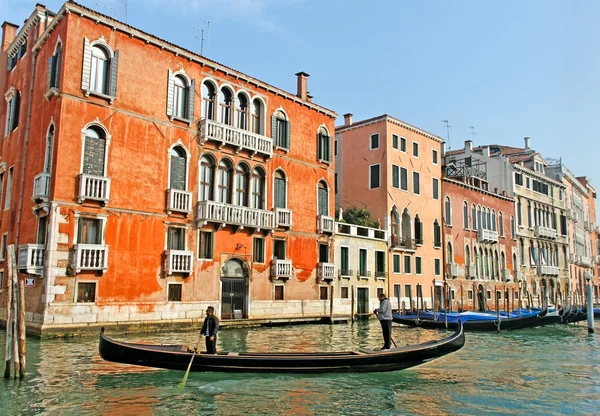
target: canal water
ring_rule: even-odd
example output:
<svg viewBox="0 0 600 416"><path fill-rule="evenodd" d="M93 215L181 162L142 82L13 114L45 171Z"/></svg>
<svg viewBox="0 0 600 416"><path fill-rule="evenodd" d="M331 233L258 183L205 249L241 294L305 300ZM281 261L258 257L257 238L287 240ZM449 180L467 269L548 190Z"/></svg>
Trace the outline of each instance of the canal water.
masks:
<svg viewBox="0 0 600 416"><path fill-rule="evenodd" d="M27 352L28 377L23 381L0 379L0 415L249 415L315 415L484 414L598 414L600 407L600 324L596 324L596 335L589 336L585 324L577 326L560 326L503 333L467 333L467 342L463 350L412 369L387 373L308 375L191 373L183 393L177 393L176 388L184 372L148 369L105 362L98 355L96 338L41 341L28 337ZM382 343L381 329L377 321L350 324L289 326L270 328L223 329L220 334L219 349L233 351L329 351L379 347ZM195 344L198 332L114 336L121 340L131 341ZM392 337L401 346L444 337L448 333L401 327L394 324ZM5 333L0 332L0 357L4 357Z"/></svg>

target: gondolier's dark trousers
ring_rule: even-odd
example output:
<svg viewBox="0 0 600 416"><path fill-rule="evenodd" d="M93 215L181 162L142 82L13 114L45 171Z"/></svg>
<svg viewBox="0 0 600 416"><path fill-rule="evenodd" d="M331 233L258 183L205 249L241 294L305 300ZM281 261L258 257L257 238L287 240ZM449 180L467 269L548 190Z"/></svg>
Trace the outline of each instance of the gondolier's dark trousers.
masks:
<svg viewBox="0 0 600 416"><path fill-rule="evenodd" d="M391 336L392 324L392 320L380 320L381 325L384 339L384 347L382 348L389 349L390 349L391 345Z"/></svg>
<svg viewBox="0 0 600 416"><path fill-rule="evenodd" d="M210 336L206 336L205 339L206 345L206 349L208 354L216 354L216 344L217 338L215 335L213 341L210 340Z"/></svg>

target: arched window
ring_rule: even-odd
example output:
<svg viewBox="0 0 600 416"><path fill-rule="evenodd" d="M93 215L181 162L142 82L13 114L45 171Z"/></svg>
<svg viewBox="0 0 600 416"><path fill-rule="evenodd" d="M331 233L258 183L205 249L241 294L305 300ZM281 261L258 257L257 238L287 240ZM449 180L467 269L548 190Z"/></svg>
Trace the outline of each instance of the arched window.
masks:
<svg viewBox="0 0 600 416"><path fill-rule="evenodd" d="M272 117L272 136L275 146L281 148L285 149L289 149L290 145L290 125L287 118L285 114L282 110L278 110Z"/></svg>
<svg viewBox="0 0 600 416"><path fill-rule="evenodd" d="M246 164L241 163L237 166L236 173L236 198L235 203L240 206L248 206L248 199L249 175L249 170Z"/></svg>
<svg viewBox="0 0 600 416"><path fill-rule="evenodd" d="M328 189L326 183L321 180L318 185L318 215L322 215L329 216L329 202Z"/></svg>
<svg viewBox="0 0 600 416"><path fill-rule="evenodd" d="M215 162L211 157L204 155L201 159L200 169L199 192L199 199L202 201L208 201L214 199L213 188L215 168Z"/></svg>
<svg viewBox="0 0 600 416"><path fill-rule="evenodd" d="M173 92L173 116L184 119L188 116L187 112L188 106L188 84L186 79L182 75L178 75L174 77Z"/></svg>
<svg viewBox="0 0 600 416"><path fill-rule="evenodd" d="M51 124L48 131L46 141L45 159L44 164L44 173L51 173L52 163L52 151L54 138L55 130L54 124Z"/></svg>
<svg viewBox="0 0 600 416"><path fill-rule="evenodd" d="M464 229L469 229L469 214L468 205L466 201L464 201L463 204L463 225Z"/></svg>
<svg viewBox="0 0 600 416"><path fill-rule="evenodd" d="M523 225L522 218L522 204L520 199L518 199L517 202L517 222L519 226L521 226Z"/></svg>
<svg viewBox="0 0 600 416"><path fill-rule="evenodd" d="M528 200L527 208L528 222L528 226L529 228L533 228L532 211L531 203Z"/></svg>
<svg viewBox="0 0 600 416"><path fill-rule="evenodd" d="M237 115L236 119L237 127L244 130L248 130L248 99L246 95L242 93L238 93L236 103L236 115Z"/></svg>
<svg viewBox="0 0 600 416"><path fill-rule="evenodd" d="M233 94L229 88L223 87L220 92L219 100L220 112L220 122L229 125L233 125L232 114L232 104Z"/></svg>
<svg viewBox="0 0 600 416"><path fill-rule="evenodd" d="M263 170L257 167L252 172L252 207L256 209L265 209L265 174Z"/></svg>
<svg viewBox="0 0 600 416"><path fill-rule="evenodd" d="M441 247L441 228L437 219L435 219L434 222L433 226L434 230L434 247L438 247L437 248Z"/></svg>
<svg viewBox="0 0 600 416"><path fill-rule="evenodd" d="M418 213L415 217L414 224L414 232L415 244L420 245L424 244L423 243L423 232L422 223L420 219Z"/></svg>
<svg viewBox="0 0 600 416"><path fill-rule="evenodd" d="M185 190L187 189L187 182L186 178L187 172L187 156L185 150L180 146L176 146L169 150L170 164L170 170L169 187L170 189Z"/></svg>
<svg viewBox="0 0 600 416"><path fill-rule="evenodd" d="M262 103L259 99L255 98L252 103L252 131L257 134L261 134L264 135L264 129L262 125L263 111L263 107Z"/></svg>
<svg viewBox="0 0 600 416"><path fill-rule="evenodd" d="M280 170L276 170L274 176L274 208L287 208L287 198L286 179L285 174Z"/></svg>
<svg viewBox="0 0 600 416"><path fill-rule="evenodd" d="M96 127L89 127L85 133L83 166L82 173L101 177L105 177L106 138L103 130Z"/></svg>
<svg viewBox="0 0 600 416"><path fill-rule="evenodd" d="M62 43L59 41L56 46L56 50L52 56L49 60L48 66L48 70L47 89L54 88L58 88L59 86L60 71L62 55Z"/></svg>
<svg viewBox="0 0 600 416"><path fill-rule="evenodd" d="M232 166L230 161L224 159L219 162L218 177L217 202L229 204L231 203L231 192L230 194L232 175Z"/></svg>
<svg viewBox="0 0 600 416"><path fill-rule="evenodd" d="M450 198L447 195L445 198L445 219L446 225L451 226L452 224L452 210Z"/></svg>
<svg viewBox="0 0 600 416"><path fill-rule="evenodd" d="M391 212L391 228L392 242L394 246L398 246L399 244L400 232L400 222L399 213L396 207L394 206Z"/></svg>
<svg viewBox="0 0 600 416"><path fill-rule="evenodd" d="M511 236L512 239L515 239L516 237L516 233L514 216L512 214L510 217Z"/></svg>
<svg viewBox="0 0 600 416"><path fill-rule="evenodd" d="M213 83L209 81L204 81L202 84L202 117L207 120L215 120L215 94L216 89Z"/></svg>
<svg viewBox="0 0 600 416"><path fill-rule="evenodd" d="M410 213L406 207L403 211L401 219L402 239L406 246L410 246L410 240L412 239L411 220Z"/></svg>
<svg viewBox="0 0 600 416"><path fill-rule="evenodd" d="M446 256L447 264L451 264L454 262L453 259L453 251L452 246L450 242L448 242L447 245Z"/></svg>
<svg viewBox="0 0 600 416"><path fill-rule="evenodd" d="M110 63L110 55L106 49L98 45L94 45L91 49L91 67L90 90L97 93L108 95L108 88L109 82L108 82Z"/></svg>
<svg viewBox="0 0 600 416"><path fill-rule="evenodd" d="M520 261L521 265L525 265L526 264L526 260L525 255L526 257L526 251L525 244L523 238L521 238L519 243L520 247Z"/></svg>
<svg viewBox="0 0 600 416"><path fill-rule="evenodd" d="M504 230L503 215L501 211L499 211L498 214L499 236L504 237Z"/></svg>
<svg viewBox="0 0 600 416"><path fill-rule="evenodd" d="M332 153L331 148L332 147L331 138L329 135L329 133L325 127L320 127L318 134L318 157L319 161L331 162Z"/></svg>
<svg viewBox="0 0 600 416"><path fill-rule="evenodd" d="M496 220L496 214L495 210L492 210L491 213L491 229L494 231L498 230L497 229Z"/></svg>
<svg viewBox="0 0 600 416"><path fill-rule="evenodd" d="M477 230L478 228L477 213L475 204L472 204L472 228L473 230Z"/></svg>
<svg viewBox="0 0 600 416"><path fill-rule="evenodd" d="M484 269L484 265L485 259L483 253L483 251L480 246L479 251L479 273L478 275L480 279L485 279Z"/></svg>
<svg viewBox="0 0 600 416"><path fill-rule="evenodd" d="M477 224L478 228L476 229L480 229L484 228L484 224L482 222L482 217L481 208L478 204L477 209Z"/></svg>
<svg viewBox="0 0 600 416"><path fill-rule="evenodd" d="M516 274L518 270L517 257L515 253L514 252L512 257L513 265L513 272L515 273L515 277L516 279Z"/></svg>
<svg viewBox="0 0 600 416"><path fill-rule="evenodd" d="M488 230L492 230L491 212L491 211L488 207L486 210L487 221L486 224L487 224L487 228Z"/></svg>

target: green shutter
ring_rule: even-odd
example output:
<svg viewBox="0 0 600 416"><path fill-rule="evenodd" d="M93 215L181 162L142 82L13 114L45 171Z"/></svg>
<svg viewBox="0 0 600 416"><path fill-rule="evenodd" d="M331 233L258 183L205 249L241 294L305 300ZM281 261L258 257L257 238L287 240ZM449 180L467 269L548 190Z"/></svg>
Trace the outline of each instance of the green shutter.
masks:
<svg viewBox="0 0 600 416"><path fill-rule="evenodd" d="M286 139L285 144L286 142L286 147L289 151L290 147L291 135L291 123L288 119L286 122Z"/></svg>
<svg viewBox="0 0 600 416"><path fill-rule="evenodd" d="M166 112L167 116L172 116L173 114L173 109L174 81L172 73L172 72L169 68L168 72L167 91L167 101Z"/></svg>
<svg viewBox="0 0 600 416"><path fill-rule="evenodd" d="M271 126L271 136L273 141L273 145L276 145L276 132L277 134L276 127L277 127L276 123L277 119L275 114L272 115Z"/></svg>
<svg viewBox="0 0 600 416"><path fill-rule="evenodd" d="M19 120L20 110L20 98L21 94L18 90L17 92L14 98L13 97L14 103L12 109L12 117L11 126L10 130L12 131L17 128Z"/></svg>
<svg viewBox="0 0 600 416"><path fill-rule="evenodd" d="M55 56L51 56L48 60L47 70L46 89L47 90L51 88L52 86L53 71Z"/></svg>
<svg viewBox="0 0 600 416"><path fill-rule="evenodd" d="M119 51L115 51L110 63L110 74L109 95L112 97L116 97L117 86L118 66L119 55Z"/></svg>
<svg viewBox="0 0 600 416"><path fill-rule="evenodd" d="M195 80L192 80L190 85L188 88L188 98L187 119L193 122L194 118L195 95Z"/></svg>
<svg viewBox="0 0 600 416"><path fill-rule="evenodd" d="M62 47L63 46L59 47L54 58L53 84L52 85L53 87L58 88L59 86L59 82L61 66L62 54Z"/></svg>
<svg viewBox="0 0 600 416"><path fill-rule="evenodd" d="M328 148L327 161L331 162L332 160L332 141L333 141L331 136L326 136L328 144Z"/></svg>

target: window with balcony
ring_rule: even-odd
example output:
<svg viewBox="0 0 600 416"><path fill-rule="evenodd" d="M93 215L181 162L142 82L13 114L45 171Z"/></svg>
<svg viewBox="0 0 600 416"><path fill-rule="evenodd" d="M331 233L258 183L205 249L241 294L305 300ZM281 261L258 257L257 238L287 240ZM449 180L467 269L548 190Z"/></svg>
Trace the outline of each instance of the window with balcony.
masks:
<svg viewBox="0 0 600 416"><path fill-rule="evenodd" d="M215 101L216 103L216 88L215 84L211 81L205 80L202 84L202 117L206 120L216 120Z"/></svg>
<svg viewBox="0 0 600 416"><path fill-rule="evenodd" d="M105 134L103 130L94 126L92 126L85 131L84 146L83 152L84 152L82 173L95 176L104 177L105 173L105 164L107 145Z"/></svg>
<svg viewBox="0 0 600 416"><path fill-rule="evenodd" d="M329 248L328 244L321 244L323 243L319 244L319 253L318 251L319 258L319 262L322 263L329 263Z"/></svg>
<svg viewBox="0 0 600 416"><path fill-rule="evenodd" d="M242 92L238 92L236 99L236 105L235 109L236 113L236 124L239 129L245 130L249 130L248 115L248 107L249 99L247 95Z"/></svg>
<svg viewBox="0 0 600 416"><path fill-rule="evenodd" d="M286 114L281 110L277 110L272 116L272 138L275 146L279 148L286 149L290 150L290 134L291 126L288 119Z"/></svg>
<svg viewBox="0 0 600 416"><path fill-rule="evenodd" d="M235 186L235 204L241 206L248 206L249 200L248 196L249 192L250 174L249 167L244 163L239 163L236 169Z"/></svg>
<svg viewBox="0 0 600 416"><path fill-rule="evenodd" d="M256 237L254 238L253 239L253 261L257 263L265 263L265 239L260 237Z"/></svg>
<svg viewBox="0 0 600 416"><path fill-rule="evenodd" d="M279 239L274 239L273 242L273 258L276 259L281 260L285 260L286 258L286 244L285 240Z"/></svg>
<svg viewBox="0 0 600 416"><path fill-rule="evenodd" d="M233 169L230 161L226 159L222 159L219 164L218 173L217 202L228 204L232 203L231 202L231 196L230 189L231 191L232 171Z"/></svg>
<svg viewBox="0 0 600 416"><path fill-rule="evenodd" d="M55 129L54 124L50 124L46 138L45 158L44 161L44 173L50 174L52 166L52 152L54 139Z"/></svg>
<svg viewBox="0 0 600 416"><path fill-rule="evenodd" d="M77 295L76 302L81 303L95 303L96 287L96 282L79 282L77 285Z"/></svg>
<svg viewBox="0 0 600 416"><path fill-rule="evenodd" d="M282 285L275 285L274 288L274 300L284 301L284 286Z"/></svg>
<svg viewBox="0 0 600 416"><path fill-rule="evenodd" d="M47 233L47 220L48 218L49 217L46 216L38 218L37 230L36 243L44 245L46 243Z"/></svg>
<svg viewBox="0 0 600 416"><path fill-rule="evenodd" d="M349 276L351 273L349 269L349 248L347 247L341 247L340 250L340 275L343 276Z"/></svg>
<svg viewBox="0 0 600 416"><path fill-rule="evenodd" d="M274 176L274 208L287 208L287 191L286 178L284 173L280 170L276 170Z"/></svg>
<svg viewBox="0 0 600 416"><path fill-rule="evenodd" d="M220 91L219 100L219 121L223 124L229 125L233 125L233 116L232 112L233 108L233 93L231 89L227 87L222 87Z"/></svg>
<svg viewBox="0 0 600 416"><path fill-rule="evenodd" d="M367 251L368 250L360 248L362 249L359 249L359 276L367 276Z"/></svg>
<svg viewBox="0 0 600 416"><path fill-rule="evenodd" d="M7 96L5 132L5 136L16 129L18 125L20 113L20 103L21 93L13 88L12 87Z"/></svg>
<svg viewBox="0 0 600 416"><path fill-rule="evenodd" d="M172 118L188 121L190 122L194 120L195 83L195 81L189 79L182 70L174 74L169 69L169 78L167 96L167 115Z"/></svg>
<svg viewBox="0 0 600 416"><path fill-rule="evenodd" d="M213 192L213 188L215 173L215 163L214 159L210 156L204 155L201 159L200 167L199 190L199 199L202 201L207 201L214 200Z"/></svg>
<svg viewBox="0 0 600 416"><path fill-rule="evenodd" d="M169 226L167 230L167 249L170 250L185 251L185 228L179 227Z"/></svg>
<svg viewBox="0 0 600 416"><path fill-rule="evenodd" d="M254 133L264 135L264 129L262 119L263 121L264 108L261 101L257 97L252 101L251 114L251 128Z"/></svg>
<svg viewBox="0 0 600 416"><path fill-rule="evenodd" d="M319 161L326 162L331 162L332 146L332 141L329 133L324 126L320 127L317 135L318 147L318 157Z"/></svg>
<svg viewBox="0 0 600 416"><path fill-rule="evenodd" d="M180 146L176 146L169 150L170 169L169 182L169 188L179 190L187 190L187 155L185 150Z"/></svg>
<svg viewBox="0 0 600 416"><path fill-rule="evenodd" d="M167 300L169 302L181 302L182 300L182 284L178 283L168 283L168 288L167 293L168 291Z"/></svg>
<svg viewBox="0 0 600 416"><path fill-rule="evenodd" d="M59 85L60 70L61 65L62 53L62 43L59 41L56 45L54 53L48 60L47 77L47 81L46 90L54 89L58 89Z"/></svg>
<svg viewBox="0 0 600 416"><path fill-rule="evenodd" d="M381 165L377 164L375 165L371 165L369 168L369 189L375 189L380 187L380 166Z"/></svg>
<svg viewBox="0 0 600 416"><path fill-rule="evenodd" d="M318 215L322 215L327 216L329 215L329 201L328 190L327 186L324 181L320 181L318 185Z"/></svg>
<svg viewBox="0 0 600 416"><path fill-rule="evenodd" d="M214 233L207 231L199 231L198 240L198 259L213 259L213 241Z"/></svg>
<svg viewBox="0 0 600 416"><path fill-rule="evenodd" d="M379 134L377 133L370 135L370 150L376 149L379 148Z"/></svg>
<svg viewBox="0 0 600 416"><path fill-rule="evenodd" d="M257 167L252 171L252 207L256 209L265 209L265 172L261 168Z"/></svg>

